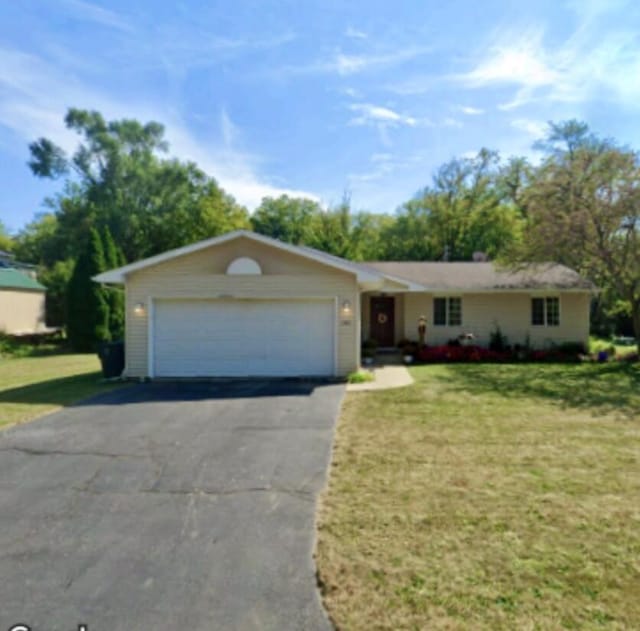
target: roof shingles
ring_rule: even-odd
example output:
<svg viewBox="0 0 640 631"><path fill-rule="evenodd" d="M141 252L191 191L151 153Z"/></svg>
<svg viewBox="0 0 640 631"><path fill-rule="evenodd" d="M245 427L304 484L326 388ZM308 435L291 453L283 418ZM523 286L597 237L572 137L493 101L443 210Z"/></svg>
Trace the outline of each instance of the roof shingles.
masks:
<svg viewBox="0 0 640 631"><path fill-rule="evenodd" d="M19 270L11 268L0 268L0 290L5 289L12 289L36 291L45 291L45 287L37 281L27 274Z"/></svg>
<svg viewBox="0 0 640 631"><path fill-rule="evenodd" d="M428 289L440 291L447 290L457 291L526 290L546 289L565 290L579 290L590 291L594 289L594 285L566 266L550 263L529 264L513 269L501 268L491 262L368 262L367 265L385 274L389 274L424 285Z"/></svg>

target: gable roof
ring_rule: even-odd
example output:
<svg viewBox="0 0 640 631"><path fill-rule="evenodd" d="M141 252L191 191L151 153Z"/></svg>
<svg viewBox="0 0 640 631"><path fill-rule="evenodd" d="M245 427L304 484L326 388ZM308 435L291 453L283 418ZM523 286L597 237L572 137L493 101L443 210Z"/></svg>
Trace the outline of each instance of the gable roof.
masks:
<svg viewBox="0 0 640 631"><path fill-rule="evenodd" d="M383 279L383 274L373 269L370 269L347 260L311 248L292 245L248 230L238 230L171 250L97 275L93 277L94 281L104 283L124 283L128 274L183 256L242 237L315 261L333 268L355 274L358 280L362 282L376 282Z"/></svg>
<svg viewBox="0 0 640 631"><path fill-rule="evenodd" d="M45 287L27 274L16 269L10 268L4 268L0 267L0 290L5 289L18 289L36 291L46 291Z"/></svg>
<svg viewBox="0 0 640 631"><path fill-rule="evenodd" d="M500 267L492 262L370 262L366 265L385 274L390 274L422 285L426 289L437 291L493 291L516 290L542 290L546 289L559 290L593 291L595 286L572 269L560 264L549 263L527 264L515 269Z"/></svg>

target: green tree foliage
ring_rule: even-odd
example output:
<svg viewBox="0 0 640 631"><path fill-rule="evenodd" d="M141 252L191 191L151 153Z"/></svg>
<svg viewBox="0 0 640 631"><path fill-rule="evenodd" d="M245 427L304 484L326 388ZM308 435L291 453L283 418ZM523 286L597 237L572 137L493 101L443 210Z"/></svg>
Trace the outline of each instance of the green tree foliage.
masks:
<svg viewBox="0 0 640 631"><path fill-rule="evenodd" d="M552 260L564 263L582 272L604 288L611 302L621 299L627 302L632 317L640 351L640 162L637 154L608 140L603 140L590 133L586 125L574 121L550 125L549 137L543 145L548 155L536 171L527 191L528 218L525 233L526 237L520 255L522 259Z"/></svg>
<svg viewBox="0 0 640 631"><path fill-rule="evenodd" d="M406 203L398 212L395 224L387 229L385 258L399 260L471 260L474 251L481 251L494 258L502 254L519 238L521 214L515 206L507 203L504 189L501 185L498 154L483 148L475 158L454 159L442 166L434 177L432 185L415 198Z"/></svg>
<svg viewBox="0 0 640 631"><path fill-rule="evenodd" d="M118 340L123 339L125 326L125 303L124 288L119 286L104 288L109 310L108 322L109 336L112 340ZM105 228L103 235L104 265L104 269L113 269L122 266L126 264L126 260L122 251L116 244L108 228Z"/></svg>
<svg viewBox="0 0 640 631"><path fill-rule="evenodd" d="M267 197L263 199L261 205L256 209L251 217L251 227L256 232L292 244L310 244L313 232L312 222L322 211L320 205L315 201L305 198L292 198L285 194L277 198Z"/></svg>
<svg viewBox="0 0 640 631"><path fill-rule="evenodd" d="M14 248L15 244L13 239L9 233L6 227L0 219L0 250L11 252Z"/></svg>
<svg viewBox="0 0 640 631"><path fill-rule="evenodd" d="M57 216L53 213L44 213L37 216L35 220L26 225L16 237L14 251L18 260L46 267L51 267L58 261L68 259L68 252L71 246L65 243L62 233L59 229ZM73 248L78 247L74 244Z"/></svg>
<svg viewBox="0 0 640 631"><path fill-rule="evenodd" d="M162 125L154 122L143 124L134 120L106 121L100 113L71 108L65 118L67 127L79 134L81 142L71 157L46 138L30 144L31 156L30 166L35 176L52 178L67 177L63 192L50 202L57 221L56 233L72 251L63 254L78 257L78 244L84 243L90 229L108 227L116 242L123 250L128 261L148 256L235 228L248 226L248 213L218 187L216 182L191 163L183 163L166 156L167 146Z"/></svg>
<svg viewBox="0 0 640 631"><path fill-rule="evenodd" d="M67 260L57 261L50 267L44 267L40 269L38 280L47 288L45 306L46 320L47 326L58 327L64 327L67 322L67 309L68 285L74 269L74 259L65 259Z"/></svg>
<svg viewBox="0 0 640 631"><path fill-rule="evenodd" d="M70 345L77 352L91 352L95 350L98 343L110 340L109 327L109 302L107 294L103 288L92 280L93 276L105 270L106 266L102 240L97 230L92 227L85 249L77 259L68 285L67 320L67 332Z"/></svg>
<svg viewBox="0 0 640 631"><path fill-rule="evenodd" d="M348 194L336 207L325 209L317 202L304 198L294 198L284 195L278 198L265 198L251 217L251 225L256 232L294 244L301 244L345 258L360 261L380 258L382 250L383 229L393 224L392 216L363 212L353 214Z"/></svg>

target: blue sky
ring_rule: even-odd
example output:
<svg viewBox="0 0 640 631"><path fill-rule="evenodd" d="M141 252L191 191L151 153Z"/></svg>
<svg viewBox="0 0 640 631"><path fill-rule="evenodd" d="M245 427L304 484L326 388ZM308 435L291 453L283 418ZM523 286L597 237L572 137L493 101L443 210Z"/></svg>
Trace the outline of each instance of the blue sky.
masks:
<svg viewBox="0 0 640 631"><path fill-rule="evenodd" d="M155 0L21 0L0 5L0 220L16 231L42 210L42 199L59 189L61 184L36 180L27 167L29 141L45 135L71 151L78 140L64 128L63 118L68 106L97 109L108 118L130 117L164 122L173 155L195 161L240 202L253 209L264 195L304 194L327 204L337 203L348 190L355 208L390 213L428 183L437 166L455 156L471 155L484 146L499 150L503 156L517 154L535 157L530 145L544 133L546 121L580 118L595 131L640 149L640 4L636 0L508 1L391 2L293 1L159 2Z"/></svg>

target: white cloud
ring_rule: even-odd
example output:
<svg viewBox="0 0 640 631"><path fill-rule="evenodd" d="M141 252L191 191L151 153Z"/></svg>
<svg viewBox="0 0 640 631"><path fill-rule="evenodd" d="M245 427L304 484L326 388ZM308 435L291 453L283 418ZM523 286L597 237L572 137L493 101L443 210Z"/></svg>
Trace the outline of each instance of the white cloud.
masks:
<svg viewBox="0 0 640 631"><path fill-rule="evenodd" d="M231 148L234 144L238 134L238 129L234 123L233 123L228 114L226 108L222 107L220 115L220 127L225 148Z"/></svg>
<svg viewBox="0 0 640 631"><path fill-rule="evenodd" d="M356 116L350 120L350 124L355 125L381 125L393 127L402 125L414 127L418 121L413 117L399 113L391 109L385 107L364 103L350 105L349 109L356 113Z"/></svg>
<svg viewBox="0 0 640 631"><path fill-rule="evenodd" d="M520 38L515 44L499 45L493 47L487 57L470 72L460 77L463 82L473 87L482 86L494 83L511 83L528 87L535 87L553 84L560 78L557 71L549 67L545 51L541 48L540 33L532 36Z"/></svg>
<svg viewBox="0 0 640 631"><path fill-rule="evenodd" d="M484 113L484 110L482 109L470 106L458 106L456 109L462 113L471 116L480 115Z"/></svg>
<svg viewBox="0 0 640 631"><path fill-rule="evenodd" d="M235 147L240 132L223 107L219 120L205 136L193 134L177 112L168 104L157 103L147 104L130 99L120 101L112 99L66 75L38 57L13 50L0 49L0 125L25 142L17 146L21 152L27 143L43 136L51 139L69 153L77 146L78 136L66 129L63 119L69 105L100 111L107 119L135 118L141 121L154 120L164 124L171 154L181 159L194 161L207 173L215 178L225 190L251 209L255 208L264 196L292 195L318 199L315 194L274 184L259 171L257 158Z"/></svg>
<svg viewBox="0 0 640 631"><path fill-rule="evenodd" d="M361 98L362 94L360 91L354 88L351 87L341 88L340 92L344 94L344 95L354 99L359 98Z"/></svg>
<svg viewBox="0 0 640 631"><path fill-rule="evenodd" d="M386 52L376 52L365 54L346 54L341 51L335 52L331 57L307 64L281 67L273 70L269 74L276 77L321 74L336 74L340 76L347 76L396 66L428 53L431 49L423 46L415 47L400 48Z"/></svg>
<svg viewBox="0 0 640 631"><path fill-rule="evenodd" d="M452 117L446 117L443 121L443 125L446 127L460 128L463 127L463 123L457 119L456 119Z"/></svg>
<svg viewBox="0 0 640 631"><path fill-rule="evenodd" d="M602 31L595 17L606 10L603 2L591 2L590 12L583 16L573 34L560 45L546 46L542 30L533 31L498 33L493 44L469 72L452 78L470 88L481 88L511 84L515 89L514 97L498 106L503 110L512 110L535 100L578 103L594 98L636 105L640 96L640 82L630 79L640 74L640 48L636 34L632 29L620 28Z"/></svg>
<svg viewBox="0 0 640 631"><path fill-rule="evenodd" d="M536 140L546 136L548 129L548 124L542 121L520 118L519 119L515 119L510 122L510 126L524 132Z"/></svg>
<svg viewBox="0 0 640 631"><path fill-rule="evenodd" d="M345 30L345 36L354 39L367 39L368 35L364 31L356 29L350 26Z"/></svg>
<svg viewBox="0 0 640 631"><path fill-rule="evenodd" d="M92 22L118 30L130 32L133 30L129 22L115 12L83 0L63 0L61 4L69 10L73 15L79 19Z"/></svg>
<svg viewBox="0 0 640 631"><path fill-rule="evenodd" d="M371 166L370 170L358 173L349 174L348 179L349 183L370 183L382 179L395 173L402 172L416 168L416 166L424 164L428 157L425 153L419 152L408 154L394 154L389 152L381 153L377 152L372 154L369 159Z"/></svg>

